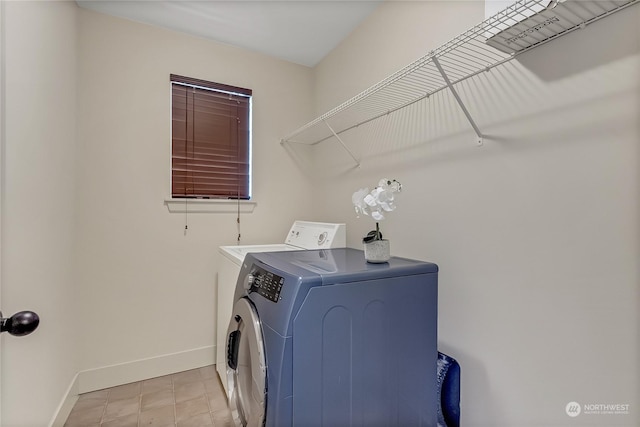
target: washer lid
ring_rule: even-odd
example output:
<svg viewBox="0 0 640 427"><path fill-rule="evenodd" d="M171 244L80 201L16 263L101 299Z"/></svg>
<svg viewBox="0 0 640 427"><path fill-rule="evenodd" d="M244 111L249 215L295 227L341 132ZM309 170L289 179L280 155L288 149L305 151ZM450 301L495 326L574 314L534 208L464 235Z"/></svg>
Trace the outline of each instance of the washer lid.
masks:
<svg viewBox="0 0 640 427"><path fill-rule="evenodd" d="M286 251L301 250L299 248L285 244L267 244L263 245L250 245L228 246L219 246L219 252L240 267L247 253L275 252L280 251Z"/></svg>
<svg viewBox="0 0 640 427"><path fill-rule="evenodd" d="M241 298L235 303L227 335L227 349L226 354L228 393L228 399L232 417L236 426L261 427L264 423L266 408L266 365L261 323L253 304L246 298Z"/></svg>

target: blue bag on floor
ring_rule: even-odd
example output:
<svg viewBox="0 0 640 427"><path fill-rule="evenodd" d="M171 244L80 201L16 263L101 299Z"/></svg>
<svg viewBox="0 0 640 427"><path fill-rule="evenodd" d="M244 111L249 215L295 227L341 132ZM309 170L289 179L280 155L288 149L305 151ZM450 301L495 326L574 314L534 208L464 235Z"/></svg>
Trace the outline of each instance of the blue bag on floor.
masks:
<svg viewBox="0 0 640 427"><path fill-rule="evenodd" d="M459 427L460 423L460 367L457 361L451 357L442 353L438 352L437 367L437 399L440 404L437 409L438 421L438 427Z"/></svg>

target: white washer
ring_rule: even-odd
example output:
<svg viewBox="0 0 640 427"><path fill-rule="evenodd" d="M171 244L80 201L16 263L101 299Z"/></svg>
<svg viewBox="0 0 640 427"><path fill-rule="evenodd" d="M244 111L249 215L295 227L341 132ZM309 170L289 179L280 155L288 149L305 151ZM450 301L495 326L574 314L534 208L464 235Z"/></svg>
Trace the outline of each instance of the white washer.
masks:
<svg viewBox="0 0 640 427"><path fill-rule="evenodd" d="M225 356L227 329L231 316L234 303L234 293L241 266L247 253L254 252L269 252L340 248L346 247L346 224L295 221L285 239L285 243L279 244L223 246L218 249L221 255L220 267L218 273L217 300L216 370L227 393L227 389Z"/></svg>

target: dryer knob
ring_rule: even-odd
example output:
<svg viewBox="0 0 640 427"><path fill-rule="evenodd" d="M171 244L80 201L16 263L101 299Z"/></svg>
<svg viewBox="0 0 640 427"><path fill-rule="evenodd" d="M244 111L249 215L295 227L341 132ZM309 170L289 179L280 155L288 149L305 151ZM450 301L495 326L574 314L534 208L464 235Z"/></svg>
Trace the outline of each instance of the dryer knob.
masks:
<svg viewBox="0 0 640 427"><path fill-rule="evenodd" d="M251 290L253 284L255 280L255 276L252 274L248 274L245 278L243 283L245 290Z"/></svg>

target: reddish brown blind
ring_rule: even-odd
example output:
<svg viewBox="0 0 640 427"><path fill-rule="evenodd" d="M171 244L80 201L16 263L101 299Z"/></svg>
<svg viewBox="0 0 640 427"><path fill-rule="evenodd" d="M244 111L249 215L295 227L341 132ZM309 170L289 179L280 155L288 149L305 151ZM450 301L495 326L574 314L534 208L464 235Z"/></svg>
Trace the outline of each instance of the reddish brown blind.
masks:
<svg viewBox="0 0 640 427"><path fill-rule="evenodd" d="M172 89L172 197L211 198L235 198L248 199L250 195L250 102L251 90L173 75L171 75Z"/></svg>

